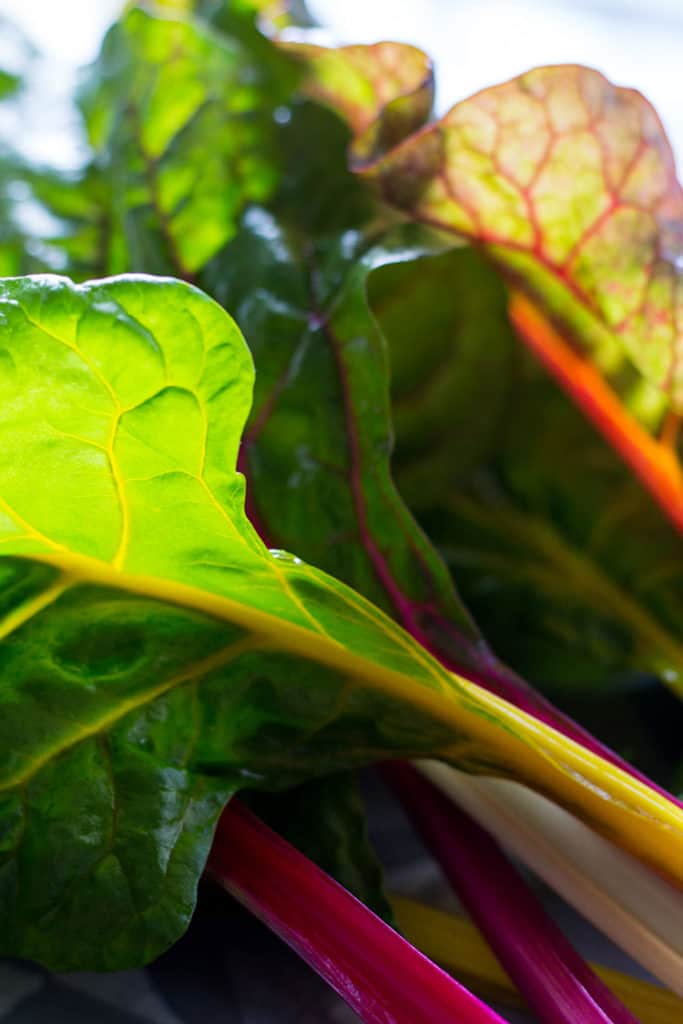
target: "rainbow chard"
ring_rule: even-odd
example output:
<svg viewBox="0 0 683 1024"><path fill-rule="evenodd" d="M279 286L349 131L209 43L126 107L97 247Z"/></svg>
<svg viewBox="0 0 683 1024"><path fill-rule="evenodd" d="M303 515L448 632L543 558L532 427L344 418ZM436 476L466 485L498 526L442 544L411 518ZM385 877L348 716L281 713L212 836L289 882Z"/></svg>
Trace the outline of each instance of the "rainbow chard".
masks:
<svg viewBox="0 0 683 1024"><path fill-rule="evenodd" d="M462 1024L504 1024L501 1018L422 955L356 899L234 800L225 810L219 822L208 866L208 873L293 947L335 990L358 1013L365 1024L430 1024L438 1020L456 1020Z"/></svg>
<svg viewBox="0 0 683 1024"><path fill-rule="evenodd" d="M477 242L512 284L510 312L518 332L640 478L678 530L683 528L683 482L678 455L678 423L683 393L677 313L680 289L683 200L670 147L654 109L637 92L616 87L596 71L576 66L540 68L457 104L445 117L361 169L376 182L387 200L417 219Z"/></svg>
<svg viewBox="0 0 683 1024"><path fill-rule="evenodd" d="M336 829L360 820L347 786L352 768L388 758L429 758L442 771L477 775L497 839L511 832L487 788L511 779L581 819L628 861L633 890L662 891L683 883L683 809L639 769L671 784L644 733L592 735L549 702L581 684L610 702L626 670L653 671L680 696L680 499L675 452L679 396L674 320L680 206L665 139L644 100L583 69L543 69L466 102L430 125L434 81L428 59L412 47L392 43L327 50L303 43L274 44L256 29L255 9L286 21L270 4L197 1L197 17L135 5L113 27L80 95L93 155L78 184L35 174L30 188L63 225L41 252L87 284L51 276L7 279L1 286L0 631L0 898L2 951L61 967L117 968L149 961L184 931L220 813L237 791L252 791L258 807L372 905L389 915L368 849L337 842ZM268 872L276 860L311 897L327 892L331 929L357 926L443 992L457 993L384 927L244 813L227 809L211 859L212 870L319 965L347 954L326 932L313 939ZM590 423L516 344L510 319ZM555 976L589 977L566 949ZM535 995L549 1022L561 1000L540 990ZM369 1013L374 982L367 978L354 1006ZM596 987L606 1021L627 1019ZM526 948L552 934L538 914ZM539 424L552 420L554 446L539 442ZM496 878L481 863L477 879L480 895ZM462 838L461 863L476 854L477 840ZM502 924L487 916L486 929L500 945ZM519 401L525 411L509 430L506 417ZM581 174L567 172L567 153L580 160ZM669 942L667 972L679 955ZM265 873L249 871L258 853Z"/></svg>
<svg viewBox="0 0 683 1024"><path fill-rule="evenodd" d="M186 283L130 276L78 287L55 277L7 279L2 286L4 357L0 491L5 607L2 632L8 681L2 689L3 898L3 950L60 966L123 967L155 955L178 935L186 923L217 814L234 791L243 787L280 788L319 774L389 756L434 756L473 771L513 776L578 811L658 869L680 879L683 836L678 808L612 765L470 682L448 672L406 633L360 595L294 557L266 550L243 513L244 479L233 468L253 382L252 360L236 326L220 307ZM75 779L89 778L85 796Z"/></svg>
<svg viewBox="0 0 683 1024"><path fill-rule="evenodd" d="M414 768L407 765L391 764L384 766L383 776L397 795L431 851L436 857L463 904L489 940L491 947L522 995L542 1020L560 1024L574 1024L578 1021L602 1024L607 1020L620 1024L634 1024L634 1018L578 955L556 926L546 916L539 902L493 840L466 813L455 807Z"/></svg>

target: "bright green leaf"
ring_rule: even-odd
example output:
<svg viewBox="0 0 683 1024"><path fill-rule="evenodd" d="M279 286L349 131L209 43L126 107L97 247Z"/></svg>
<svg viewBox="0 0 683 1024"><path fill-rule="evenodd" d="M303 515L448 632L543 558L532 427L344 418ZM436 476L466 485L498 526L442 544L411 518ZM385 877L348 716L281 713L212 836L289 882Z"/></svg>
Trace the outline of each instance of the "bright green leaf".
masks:
<svg viewBox="0 0 683 1024"><path fill-rule="evenodd" d="M273 157L273 110L279 100L270 79L270 65L259 66L240 42L196 21L168 16L156 16L136 7L110 30L81 98L98 164L112 191L118 244L110 247L107 269L168 270L187 278L216 253L235 232L239 216L247 203L266 199L277 182Z"/></svg>
<svg viewBox="0 0 683 1024"><path fill-rule="evenodd" d="M3 612L0 741L2 951L63 967L116 968L151 959L178 936L192 911L194 893L219 808L237 787L278 788L377 758L431 754L476 771L513 775L573 808L634 852L677 877L683 843L680 811L650 790L487 692L447 672L394 623L353 591L295 558L265 549L243 513L244 484L234 465L251 394L252 360L234 323L217 305L187 284L141 277L120 278L77 288L65 279L43 277L8 280L2 286L2 401L0 411L0 532Z"/></svg>

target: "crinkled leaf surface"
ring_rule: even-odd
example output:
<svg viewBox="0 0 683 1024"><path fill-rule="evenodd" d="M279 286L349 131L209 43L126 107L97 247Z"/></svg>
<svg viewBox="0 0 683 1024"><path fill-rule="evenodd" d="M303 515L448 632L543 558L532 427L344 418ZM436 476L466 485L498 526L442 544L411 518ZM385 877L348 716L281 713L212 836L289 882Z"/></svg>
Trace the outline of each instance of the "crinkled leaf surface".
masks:
<svg viewBox="0 0 683 1024"><path fill-rule="evenodd" d="M392 549L385 575L416 622L423 615L417 604L426 603L430 591L441 589L443 608L439 627L466 657L488 657L474 626L455 598L446 572L397 497L388 477L389 424L386 419L376 425L370 472L349 465L347 421L335 353L324 334L322 312L342 286L366 243L358 229L373 216L373 203L345 169L348 135L332 116L311 106L279 107L275 125L275 103L289 97L294 77L285 58L262 36L238 5L198 4L222 36L239 39L242 73L270 86L260 91L263 136L268 138L273 180L285 179L274 200L274 211L249 207L239 223L235 239L195 275L202 285L236 313L258 359L257 398L241 461L251 478L250 513L269 542L296 550L361 589L367 596L395 610L373 565L373 556L384 572L384 557L377 549L366 525L357 523L356 505L366 503L360 484L377 480L369 504L376 507L372 529L380 528ZM77 257L90 254L92 271L102 273L111 265L109 252L118 253L125 269L178 267L171 240L152 204L138 210L136 194L122 190L117 183L123 173L129 177L143 157L138 139L127 137L115 123L106 132L107 143L87 177L100 201L100 213L84 218L67 206L71 189L44 196L54 213L75 227L64 239L72 270L78 270ZM159 71L145 37L164 39L174 27L148 16L115 29L93 71L89 108L91 128L136 98L135 81L153 82ZM372 403L386 402L386 374L381 360L373 359L357 385L373 387ZM307 388L322 372L327 402L312 409ZM294 390L279 378L287 364L295 367L305 353L302 377ZM362 330L373 332L359 289ZM232 42L216 48L217 59L229 59ZM247 139L238 139L239 157L248 156ZM206 29L189 24L185 31L206 36ZM111 54L120 55L125 41L126 61L112 61ZM359 531L370 550L353 544ZM391 116L406 121L399 105ZM141 65L131 77L129 61ZM220 191L222 184L217 178L211 185ZM359 61L364 47L353 51Z"/></svg>
<svg viewBox="0 0 683 1024"><path fill-rule="evenodd" d="M250 478L250 516L269 543L297 551L403 618L418 634L444 646L453 663L473 671L494 670L495 662L455 595L446 570L396 494L387 469L391 437L387 403L387 375L381 340L367 312L363 285L368 267L358 264L383 222L376 223L376 204L346 169L347 133L336 119L320 108L295 102L279 107L279 126L272 120L275 92L261 95L264 114L268 109L272 178L280 183L268 206L250 205L241 217L234 238L197 272L197 281L235 315L250 343L258 368L255 402L241 461ZM109 59L110 39L94 69L94 119L105 117L107 87L124 97L131 91L130 80L154 81L160 70L141 42L176 31L206 33L202 27L157 19L138 11L140 19L113 30L114 41L125 31L135 43L129 56L138 68L136 77ZM140 213L130 195L114 183L109 186L118 203L113 216L127 226L119 249L125 270L174 266L173 246L154 209L146 205L144 230L128 230ZM286 78L290 94L293 78L277 70L285 58L233 10L220 7L213 19L219 29L241 34L245 69L274 67L279 89ZM121 153L121 136L110 132L110 153L104 176L111 178L117 162L134 165L145 157L135 137ZM423 57L393 82L426 96L430 90L418 86L425 69ZM372 82L364 80L368 105L366 124L392 104L390 91L376 98ZM375 49L353 49L353 62L371 68ZM319 403L310 403L310 386L326 397ZM402 258L398 252L372 257L377 260ZM217 51L225 61L232 42ZM353 369L342 365L353 355Z"/></svg>
<svg viewBox="0 0 683 1024"><path fill-rule="evenodd" d="M578 324L581 343L598 345L597 358L615 360L622 351L648 379L666 389L677 407L683 406L683 375L679 359L681 344L678 328L682 245L683 195L677 181L671 150L653 108L637 92L616 87L597 72L577 65L539 68L457 104L445 117L383 158L370 171L387 197L412 215L479 241L502 264L516 273L553 313Z"/></svg>
<svg viewBox="0 0 683 1024"><path fill-rule="evenodd" d="M372 255L366 267L353 265L369 248L367 225L373 213L367 198L339 170L343 162L341 145L329 146L329 129L312 115L302 120L296 107L278 113L279 127L264 123L270 160L284 149L284 175L279 154L272 178L283 183L268 209L251 207L237 224L237 235L199 274L201 282L235 312L248 333L259 366L259 390L242 460L253 482L251 510L262 533L341 576L402 618L410 628L472 674L484 676L498 670L497 665L457 602L443 567L399 501L388 474L390 433L386 411L386 370L381 339L367 314L363 283L369 264L386 256ZM147 39L164 38L171 29L146 15L140 23L126 22L131 38L123 65L100 63L106 79L90 120L104 117L106 143L98 162L117 204L110 233L112 251L120 256L119 266L178 267L172 239L149 196L137 206L139 192L119 187L122 181L134 181L139 142L115 122L107 127L106 86L116 94L113 110L122 96L140 107L134 82L154 83L159 73L155 47L140 45ZM243 70L254 76L255 38L247 33L239 47ZM311 380L316 390L325 387L326 403L311 403ZM204 29L185 25L182 30L216 42ZM271 113L274 100L262 93L260 101ZM300 161L299 175L291 175L291 164ZM141 66L131 75L127 59ZM195 59L191 74L204 74ZM206 143L198 135L197 152Z"/></svg>
<svg viewBox="0 0 683 1024"><path fill-rule="evenodd" d="M0 743L2 950L63 967L118 967L151 959L180 933L191 913L196 885L220 806L238 786L285 787L319 774L393 754L441 756L474 770L513 774L574 808L633 850L677 876L683 839L679 810L499 699L447 672L388 618L348 588L294 558L267 551L243 514L244 480L233 468L252 385L252 360L234 323L216 304L186 284L131 276L77 288L63 278L12 279L2 284L2 401L0 405L0 532L3 608Z"/></svg>
<svg viewBox="0 0 683 1024"><path fill-rule="evenodd" d="M272 141L278 87L273 80L273 68L280 68L276 60L260 64L251 57L243 43L199 22L133 8L110 30L81 98L98 164L110 183L114 202L113 217L105 263L107 270L169 271L188 278L234 234L240 213L249 202L261 200L271 192L275 183Z"/></svg>
<svg viewBox="0 0 683 1024"><path fill-rule="evenodd" d="M619 687L618 674L653 671L680 693L683 663L680 623L683 612L683 552L678 534L665 521L645 491L545 373L516 344L505 314L506 298L499 280L474 249L461 249L436 257L376 270L370 278L370 302L390 347L397 449L394 465L399 487L446 555L465 597L494 646L511 665L547 692ZM416 346L412 323L419 319L421 344Z"/></svg>

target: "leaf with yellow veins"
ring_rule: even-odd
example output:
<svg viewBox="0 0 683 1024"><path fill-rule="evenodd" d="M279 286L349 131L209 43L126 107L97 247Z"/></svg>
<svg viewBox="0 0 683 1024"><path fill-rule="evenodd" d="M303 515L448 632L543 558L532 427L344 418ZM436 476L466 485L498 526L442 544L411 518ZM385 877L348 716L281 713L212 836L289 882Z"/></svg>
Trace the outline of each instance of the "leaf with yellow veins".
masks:
<svg viewBox="0 0 683 1024"><path fill-rule="evenodd" d="M244 513L244 479L234 466L254 383L251 357L233 320L196 288L172 280L130 276L76 287L64 278L44 277L5 280L0 289L0 824L0 952L39 960L56 967L118 968L147 961L176 939L189 919L216 817L233 792L242 787L277 789L329 772L387 757L431 756L475 772L514 777L555 799L659 869L681 879L683 814L671 801L506 702L447 671L394 622L348 587L283 552L270 552L259 539Z"/></svg>

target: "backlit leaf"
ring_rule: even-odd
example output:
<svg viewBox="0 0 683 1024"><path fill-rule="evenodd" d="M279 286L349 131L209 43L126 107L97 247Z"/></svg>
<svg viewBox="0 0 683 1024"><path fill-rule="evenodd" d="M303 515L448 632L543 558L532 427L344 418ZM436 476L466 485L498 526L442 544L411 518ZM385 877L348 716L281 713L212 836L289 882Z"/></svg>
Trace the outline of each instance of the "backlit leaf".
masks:
<svg viewBox="0 0 683 1024"><path fill-rule="evenodd" d="M251 358L233 321L215 304L189 285L134 276L77 288L63 278L10 279L2 285L2 401L0 405L0 532L3 612L0 741L2 951L63 967L119 967L151 959L178 936L187 922L217 813L233 791L243 786L278 788L378 758L430 753L471 770L517 777L570 807L651 863L679 877L683 844L682 813L659 795L501 700L445 670L392 621L350 589L293 557L266 550L243 513L244 480L234 467L253 382Z"/></svg>
<svg viewBox="0 0 683 1024"><path fill-rule="evenodd" d="M677 324L683 255L683 196L677 181L670 147L653 108L635 91L615 87L597 72L576 65L537 69L457 104L425 133L408 140L367 172L379 183L385 195L412 215L479 241L502 266L518 275L549 311L576 325L581 344L594 347L597 360L614 362L623 352L651 382L668 390L676 407L683 407L683 371L679 367L680 339Z"/></svg>
<svg viewBox="0 0 683 1024"><path fill-rule="evenodd" d="M434 95L434 77L431 61L421 50L403 43L383 42L372 45L350 45L333 49L302 42L280 42L281 49L302 59L308 70L305 86L309 95L332 108L346 120L354 134L352 153L354 165L360 167L401 141L424 124L431 112Z"/></svg>
<svg viewBox="0 0 683 1024"><path fill-rule="evenodd" d="M114 230L106 262L107 270L172 271L183 277L191 277L235 232L239 216L249 202L263 200L277 183L272 153L275 99L271 96L270 65L258 67L239 41L185 18L156 16L136 7L111 29L81 97L98 166L109 182L114 198Z"/></svg>

